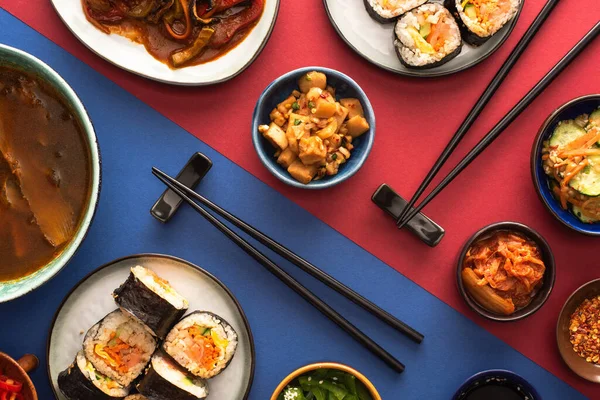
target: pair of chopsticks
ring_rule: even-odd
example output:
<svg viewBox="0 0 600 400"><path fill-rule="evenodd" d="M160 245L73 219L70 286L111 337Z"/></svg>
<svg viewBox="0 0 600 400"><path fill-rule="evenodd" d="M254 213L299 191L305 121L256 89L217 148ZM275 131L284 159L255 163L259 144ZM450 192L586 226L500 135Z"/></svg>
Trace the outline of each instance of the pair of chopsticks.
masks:
<svg viewBox="0 0 600 400"><path fill-rule="evenodd" d="M489 85L465 119L431 169L411 199L406 205L397 219L397 228L402 228L416 215L498 137L552 82L600 33L600 21L560 60L489 132L417 207L413 207L417 201L434 178L470 128L506 77L535 35L560 0L549 0L540 12Z"/></svg>
<svg viewBox="0 0 600 400"><path fill-rule="evenodd" d="M195 192L153 166L152 170L154 175L190 205L207 220L258 262L340 327L361 344L385 362L389 366L399 373L405 369L404 365L333 309L262 253L254 247L197 203L199 202L276 253L366 310L419 344L423 340L424 336L412 328L304 259L297 255L287 248L199 194Z"/></svg>

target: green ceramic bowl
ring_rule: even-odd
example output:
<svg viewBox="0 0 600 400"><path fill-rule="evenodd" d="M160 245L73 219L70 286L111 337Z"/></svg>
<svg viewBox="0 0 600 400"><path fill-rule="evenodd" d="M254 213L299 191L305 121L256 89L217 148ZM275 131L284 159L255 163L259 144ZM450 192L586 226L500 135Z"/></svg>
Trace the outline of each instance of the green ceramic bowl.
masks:
<svg viewBox="0 0 600 400"><path fill-rule="evenodd" d="M91 169L91 187L89 200L81 222L73 238L60 255L48 264L32 274L14 281L0 282L0 303L8 301L19 297L34 290L53 277L68 263L81 244L91 224L96 208L99 195L101 178L101 164L97 139L91 122L83 105L71 87L49 66L26 52L0 44L0 65L22 70L36 76L54 87L79 121L84 133L90 155Z"/></svg>

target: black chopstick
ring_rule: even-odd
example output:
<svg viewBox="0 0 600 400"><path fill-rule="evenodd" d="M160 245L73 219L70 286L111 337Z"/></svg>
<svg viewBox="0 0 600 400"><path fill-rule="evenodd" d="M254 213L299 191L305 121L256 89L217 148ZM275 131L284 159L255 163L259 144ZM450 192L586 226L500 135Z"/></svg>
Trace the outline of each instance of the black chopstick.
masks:
<svg viewBox="0 0 600 400"><path fill-rule="evenodd" d="M421 203L407 214L398 226L400 229L411 219L455 178L505 130L550 84L600 33L600 21L538 82L497 124L494 127L465 157Z"/></svg>
<svg viewBox="0 0 600 400"><path fill-rule="evenodd" d="M176 186L172 184L161 176L157 174L158 170L153 167L153 173L172 190L176 193L214 226L224 234L269 271L340 327L356 340L378 357L394 370L399 373L403 372L405 368L403 364L361 331L348 321L336 311L324 302L277 265L271 260L211 214L195 202Z"/></svg>
<svg viewBox="0 0 600 400"><path fill-rule="evenodd" d="M158 177L163 183L174 186L191 198L201 203L276 253L300 268L326 285L368 311L375 316L392 327L405 335L417 343L421 343L424 337L422 334L379 307L353 290L271 238L245 222L181 183L158 169L154 167L152 170L154 175Z"/></svg>
<svg viewBox="0 0 600 400"><path fill-rule="evenodd" d="M476 120L527 47L540 28L559 1L560 0L549 0L525 33L495 76L462 123L421 184L410 200L405 206L397 219L398 226L403 221L416 202L434 178Z"/></svg>

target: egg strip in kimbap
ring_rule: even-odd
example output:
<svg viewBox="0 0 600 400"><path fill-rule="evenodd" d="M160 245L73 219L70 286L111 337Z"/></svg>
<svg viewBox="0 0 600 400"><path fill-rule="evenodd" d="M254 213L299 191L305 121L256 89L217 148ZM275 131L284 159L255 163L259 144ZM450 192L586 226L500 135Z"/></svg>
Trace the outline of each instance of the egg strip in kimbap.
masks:
<svg viewBox="0 0 600 400"><path fill-rule="evenodd" d="M58 385L62 393L70 400L108 400L121 399L128 395L129 389L121 385L114 380L100 373L94 367L85 357L82 351L77 354L73 363L66 370L61 372L58 377Z"/></svg>
<svg viewBox="0 0 600 400"><path fill-rule="evenodd" d="M163 344L163 350L181 366L196 376L207 379L216 376L226 368L234 356L238 341L237 333L224 319L212 313L197 311L187 316L174 326L167 336Z"/></svg>
<svg viewBox="0 0 600 400"><path fill-rule="evenodd" d="M394 21L398 17L406 12L427 2L427 0L364 0L365 6L370 16L380 23L389 23Z"/></svg>
<svg viewBox="0 0 600 400"><path fill-rule="evenodd" d="M484 43L509 22L514 18L518 11L522 0L445 0L445 5L453 14L459 24L464 41L472 45L478 46Z"/></svg>
<svg viewBox="0 0 600 400"><path fill-rule="evenodd" d="M154 338L140 322L117 309L108 315L95 325L86 333L83 346L85 356L101 374L105 375L124 386L129 386L144 370L156 348L156 342Z"/></svg>
<svg viewBox="0 0 600 400"><path fill-rule="evenodd" d="M395 27L395 43L396 52L402 64L410 68L421 69L431 68L448 62L460 53L462 46L460 31L456 22L448 10L439 4L431 3L421 6L407 13L398 20Z"/></svg>
<svg viewBox="0 0 600 400"><path fill-rule="evenodd" d="M175 323L181 318L188 308L188 301L174 290L172 286L165 280L161 278L152 271L142 266L132 267L129 277L119 288L114 291L113 296L121 309L131 314L145 324L158 338L163 339Z"/></svg>
<svg viewBox="0 0 600 400"><path fill-rule="evenodd" d="M151 358L151 363L142 379L137 386L138 391L150 399L189 400L205 399L208 395L208 387L204 379L194 376L184 370L161 352L159 351Z"/></svg>

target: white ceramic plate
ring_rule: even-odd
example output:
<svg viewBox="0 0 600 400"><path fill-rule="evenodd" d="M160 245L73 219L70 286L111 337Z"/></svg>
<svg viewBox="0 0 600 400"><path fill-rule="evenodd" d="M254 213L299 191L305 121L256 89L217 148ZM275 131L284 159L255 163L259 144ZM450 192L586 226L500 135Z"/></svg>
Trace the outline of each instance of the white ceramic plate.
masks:
<svg viewBox="0 0 600 400"><path fill-rule="evenodd" d="M108 313L117 308L111 295L114 289L127 279L131 266L142 265L149 268L166 280L189 301L189 313L199 309L213 312L227 320L237 332L239 341L235 356L225 371L208 381L210 394L207 400L239 400L247 398L253 380L255 364L254 344L249 325L241 307L230 291L212 275L200 268L186 261L170 256L146 254L131 256L114 261L101 267L79 282L64 299L56 314L51 327L47 353L49 377L56 399L65 400L57 385L58 374L71 364L77 352L81 349L85 332Z"/></svg>
<svg viewBox="0 0 600 400"><path fill-rule="evenodd" d="M431 77L447 75L458 72L473 66L482 61L493 53L506 40L516 24L522 8L524 0L521 1L518 13L512 20L484 44L478 47L474 47L464 43L461 53L455 58L445 64L430 69L420 70L407 68L401 64L395 52L393 41L395 23L381 24L370 17L365 8L364 0L323 0L330 20L341 38L357 53L374 64L382 68L402 75L422 77ZM430 1L432 2L443 3L442 1Z"/></svg>
<svg viewBox="0 0 600 400"><path fill-rule="evenodd" d="M245 39L225 55L213 61L204 64L173 70L150 55L142 44L137 44L122 36L115 34L108 35L93 26L85 17L80 0L52 0L54 7L62 20L78 39L91 50L108 61L130 72L155 80L170 84L196 86L214 84L228 80L239 74L253 62L267 43L275 23L279 6L279 0L266 0L264 10L260 20Z"/></svg>

